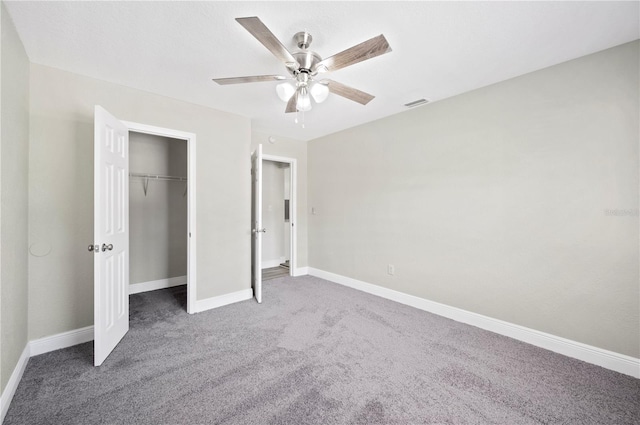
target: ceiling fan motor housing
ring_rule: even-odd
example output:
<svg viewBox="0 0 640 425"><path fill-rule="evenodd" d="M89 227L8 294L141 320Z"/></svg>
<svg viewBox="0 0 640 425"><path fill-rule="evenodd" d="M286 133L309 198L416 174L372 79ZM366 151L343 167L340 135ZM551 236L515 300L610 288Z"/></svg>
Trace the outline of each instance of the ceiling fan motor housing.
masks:
<svg viewBox="0 0 640 425"><path fill-rule="evenodd" d="M294 75L298 75L300 73L312 74L316 64L323 59L317 53L307 50L309 47L313 39L310 33L303 31L295 34L293 38L300 51L296 52L292 54L300 66L297 70L292 71Z"/></svg>
<svg viewBox="0 0 640 425"><path fill-rule="evenodd" d="M312 71L317 63L318 63L323 59L317 53L307 50L302 50L304 51L299 51L292 54L300 66L293 74L304 72L308 74L312 74Z"/></svg>

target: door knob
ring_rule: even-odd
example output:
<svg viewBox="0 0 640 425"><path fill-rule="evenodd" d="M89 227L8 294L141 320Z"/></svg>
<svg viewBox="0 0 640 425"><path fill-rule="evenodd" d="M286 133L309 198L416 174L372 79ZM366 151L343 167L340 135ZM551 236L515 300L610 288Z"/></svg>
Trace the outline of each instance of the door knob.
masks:
<svg viewBox="0 0 640 425"><path fill-rule="evenodd" d="M113 245L112 244L106 245L108 244L103 244L102 247L102 251L106 251L109 250L109 251L113 249Z"/></svg>

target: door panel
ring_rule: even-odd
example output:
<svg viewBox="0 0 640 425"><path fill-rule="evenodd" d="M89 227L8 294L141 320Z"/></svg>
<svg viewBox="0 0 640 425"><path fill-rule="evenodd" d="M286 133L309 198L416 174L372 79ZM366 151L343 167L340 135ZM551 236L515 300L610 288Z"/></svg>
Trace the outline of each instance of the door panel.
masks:
<svg viewBox="0 0 640 425"><path fill-rule="evenodd" d="M126 126L101 107L95 106L94 137L94 242L96 246L94 260L94 365L100 366L129 329L129 314L128 291L129 286L128 211L128 180L129 176L128 163L128 130Z"/></svg>
<svg viewBox="0 0 640 425"><path fill-rule="evenodd" d="M262 233L266 230L262 228L262 145L260 144L252 154L252 285L255 299L258 303L262 303L262 274L261 267L262 245Z"/></svg>

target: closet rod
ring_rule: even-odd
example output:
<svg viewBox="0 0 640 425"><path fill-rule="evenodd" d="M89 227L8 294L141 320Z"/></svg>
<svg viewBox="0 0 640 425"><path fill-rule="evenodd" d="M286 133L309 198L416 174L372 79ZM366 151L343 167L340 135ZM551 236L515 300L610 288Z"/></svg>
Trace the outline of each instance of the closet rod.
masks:
<svg viewBox="0 0 640 425"><path fill-rule="evenodd" d="M130 173L129 176L132 177L136 178L153 179L160 180L177 181L181 181L186 182L188 178L184 177L168 176L160 175L156 175L137 173Z"/></svg>

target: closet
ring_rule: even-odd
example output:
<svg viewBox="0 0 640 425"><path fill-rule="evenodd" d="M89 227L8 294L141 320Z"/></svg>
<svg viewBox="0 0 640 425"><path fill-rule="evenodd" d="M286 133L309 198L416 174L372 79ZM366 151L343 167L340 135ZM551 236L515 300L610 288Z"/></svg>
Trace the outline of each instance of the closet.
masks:
<svg viewBox="0 0 640 425"><path fill-rule="evenodd" d="M187 284L188 209L187 188L187 141L134 132L129 132L129 178L130 260L130 294L136 293ZM186 290L183 301L186 306Z"/></svg>

